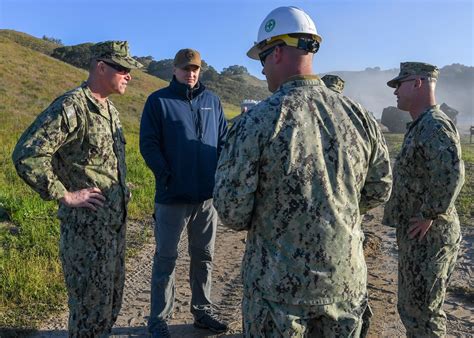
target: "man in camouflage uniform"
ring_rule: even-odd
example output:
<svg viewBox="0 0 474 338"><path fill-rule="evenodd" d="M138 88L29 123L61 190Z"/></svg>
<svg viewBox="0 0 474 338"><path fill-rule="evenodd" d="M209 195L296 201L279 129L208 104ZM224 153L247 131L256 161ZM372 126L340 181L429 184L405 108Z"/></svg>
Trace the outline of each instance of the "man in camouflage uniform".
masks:
<svg viewBox="0 0 474 338"><path fill-rule="evenodd" d="M88 80L78 87L60 96L44 111L37 118L21 137L14 150L13 161L19 176L46 200L57 200L59 204L58 216L61 222L60 253L69 299L69 333L71 337L98 337L109 333L120 311L124 281L124 268L126 208L130 194L126 184L125 141L117 110L107 97L113 93L124 94L128 83L131 79L130 70L142 66L129 55L127 42L109 41L91 46L92 56Z"/></svg>
<svg viewBox="0 0 474 338"><path fill-rule="evenodd" d="M345 81L343 79L336 75L326 74L328 75L324 75L321 79L328 88L338 93L342 93L342 92L344 88Z"/></svg>
<svg viewBox="0 0 474 338"><path fill-rule="evenodd" d="M318 76L312 73L312 60L321 40L310 17L300 9L293 7L280 7L271 12L262 24L257 44L248 51L249 57L261 60L269 89L274 94L257 105L232 126L219 161L214 194L214 204L224 225L233 229L248 231L242 270L244 289L242 308L245 337L359 336L361 328L361 317L367 305L366 268L362 246L364 236L360 226L363 213L389 199L391 184L391 172L387 147L376 121L361 105L327 88ZM312 24L300 31L300 22Z"/></svg>
<svg viewBox="0 0 474 338"><path fill-rule="evenodd" d="M395 162L393 192L385 208L384 223L396 227L399 259L398 290L398 310L409 337L432 337L444 336L446 331L446 316L442 309L448 281L455 264L461 239L459 219L454 204L464 181L464 166L461 157L461 147L458 133L453 123L440 109L435 100L435 87L439 72L437 67L429 64L417 62L406 62L401 64L399 76L388 82L388 86L396 88L394 93L397 97L398 108L409 112L413 120L409 125L401 151Z"/></svg>

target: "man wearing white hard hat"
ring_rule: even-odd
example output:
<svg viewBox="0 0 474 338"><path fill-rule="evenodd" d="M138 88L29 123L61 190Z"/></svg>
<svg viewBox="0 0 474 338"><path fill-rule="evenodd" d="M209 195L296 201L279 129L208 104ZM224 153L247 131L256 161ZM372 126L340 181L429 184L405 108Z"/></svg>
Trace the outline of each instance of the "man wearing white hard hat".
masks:
<svg viewBox="0 0 474 338"><path fill-rule="evenodd" d="M261 61L269 88L273 95L256 105L232 126L218 164L213 201L223 224L231 229L248 231L242 273L244 288L242 304L244 335L248 337L360 336L363 315L367 306L366 269L362 246L364 236L361 227L362 216L366 211L383 203L388 199L391 187L391 172L387 147L377 123L370 113L358 103L329 89L312 70L313 57L322 41L311 18L303 10L293 7L281 7L272 11L261 24L256 44L247 52L249 57Z"/></svg>

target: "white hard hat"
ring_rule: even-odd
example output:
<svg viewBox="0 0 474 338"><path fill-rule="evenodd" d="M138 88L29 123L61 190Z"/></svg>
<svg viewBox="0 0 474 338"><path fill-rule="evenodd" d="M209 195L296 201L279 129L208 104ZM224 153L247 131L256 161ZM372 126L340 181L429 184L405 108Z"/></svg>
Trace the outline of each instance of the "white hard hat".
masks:
<svg viewBox="0 0 474 338"><path fill-rule="evenodd" d="M290 34L298 33L311 35L314 40L319 44L323 39L318 35L314 21L302 10L296 7L291 6L289 7L279 7L270 12L263 21L259 29L257 41L254 45L247 53L250 58L258 60L259 59L258 55L264 46L272 42L278 37L286 37ZM299 48L297 42L293 43L286 43ZM280 40L286 41L288 39L280 38Z"/></svg>

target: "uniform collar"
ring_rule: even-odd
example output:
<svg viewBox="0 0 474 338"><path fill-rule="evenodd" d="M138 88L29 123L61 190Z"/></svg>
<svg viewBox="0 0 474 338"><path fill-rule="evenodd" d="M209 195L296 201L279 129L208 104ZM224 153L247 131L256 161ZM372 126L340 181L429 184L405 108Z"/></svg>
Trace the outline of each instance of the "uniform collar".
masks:
<svg viewBox="0 0 474 338"><path fill-rule="evenodd" d="M430 112L434 110L439 110L440 108L440 107L437 103L436 105L428 106L414 121L407 123L407 129L408 131L414 127L416 125Z"/></svg>
<svg viewBox="0 0 474 338"><path fill-rule="evenodd" d="M101 115L108 119L110 119L109 109L111 105L110 106L111 101L107 98L104 103L99 102L93 95L89 87L88 86L87 82L83 82L81 86L87 99L95 106L100 114Z"/></svg>
<svg viewBox="0 0 474 338"><path fill-rule="evenodd" d="M315 74L310 74L306 75L295 75L290 77L284 81L280 87L280 88L291 87L297 85L306 84L310 84L323 85L323 83L319 76Z"/></svg>

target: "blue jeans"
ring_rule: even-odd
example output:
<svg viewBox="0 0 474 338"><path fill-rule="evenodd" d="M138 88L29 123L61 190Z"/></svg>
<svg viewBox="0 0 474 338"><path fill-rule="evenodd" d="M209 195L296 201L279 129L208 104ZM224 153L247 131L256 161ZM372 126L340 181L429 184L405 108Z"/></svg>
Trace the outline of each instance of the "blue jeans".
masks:
<svg viewBox="0 0 474 338"><path fill-rule="evenodd" d="M183 229L187 226L188 236L188 251L191 259L189 277L192 294L191 305L191 312L196 319L200 318L211 305L210 297L212 264L217 223L217 214L212 203L212 198L201 203L191 204L155 204L155 227L154 232L156 243L152 274L151 289L151 311L148 324L149 332L153 331L159 321L167 319L171 313L174 305L175 291L174 273L178 254L178 246Z"/></svg>

